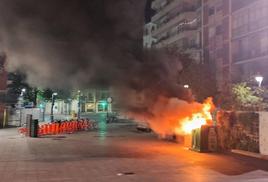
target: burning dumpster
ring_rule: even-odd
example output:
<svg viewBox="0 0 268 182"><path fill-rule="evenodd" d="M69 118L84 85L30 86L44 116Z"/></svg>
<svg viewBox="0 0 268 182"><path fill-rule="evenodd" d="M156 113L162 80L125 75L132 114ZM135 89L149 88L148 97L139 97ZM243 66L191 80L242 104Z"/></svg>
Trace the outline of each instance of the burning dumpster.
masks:
<svg viewBox="0 0 268 182"><path fill-rule="evenodd" d="M193 129L192 132L192 144L191 149L195 151L202 152L213 152L217 151L217 143L216 128L213 126L207 125L203 125L199 128Z"/></svg>

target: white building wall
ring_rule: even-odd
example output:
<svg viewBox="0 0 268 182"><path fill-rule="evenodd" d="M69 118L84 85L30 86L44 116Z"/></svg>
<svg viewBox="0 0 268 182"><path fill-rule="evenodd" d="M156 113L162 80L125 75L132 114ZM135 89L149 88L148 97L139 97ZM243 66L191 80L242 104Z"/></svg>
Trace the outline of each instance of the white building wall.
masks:
<svg viewBox="0 0 268 182"><path fill-rule="evenodd" d="M56 100L54 106L53 113L56 114L68 114L69 108L69 103L65 103L64 101L60 100ZM47 102L45 105L45 112L46 114L50 114L51 112L51 102ZM73 108L76 110L77 110L77 104L76 106L71 108L71 112ZM72 104L74 102L73 100Z"/></svg>
<svg viewBox="0 0 268 182"><path fill-rule="evenodd" d="M72 100L71 107L71 114L73 112L77 113L78 111L78 100Z"/></svg>
<svg viewBox="0 0 268 182"><path fill-rule="evenodd" d="M268 131L267 133L268 129L268 112L260 112L259 115L260 124L259 127L259 131L260 139L259 137L260 147L260 153L263 155L268 155Z"/></svg>

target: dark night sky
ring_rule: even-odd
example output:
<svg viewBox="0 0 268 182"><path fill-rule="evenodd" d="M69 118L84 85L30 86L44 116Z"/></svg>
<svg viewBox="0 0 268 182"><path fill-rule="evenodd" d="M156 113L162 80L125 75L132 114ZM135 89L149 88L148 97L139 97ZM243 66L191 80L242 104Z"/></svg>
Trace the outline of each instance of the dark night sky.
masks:
<svg viewBox="0 0 268 182"><path fill-rule="evenodd" d="M154 14L155 13L154 10L151 9L151 4L153 0L147 0L145 10L145 23L146 23L150 22L151 18Z"/></svg>

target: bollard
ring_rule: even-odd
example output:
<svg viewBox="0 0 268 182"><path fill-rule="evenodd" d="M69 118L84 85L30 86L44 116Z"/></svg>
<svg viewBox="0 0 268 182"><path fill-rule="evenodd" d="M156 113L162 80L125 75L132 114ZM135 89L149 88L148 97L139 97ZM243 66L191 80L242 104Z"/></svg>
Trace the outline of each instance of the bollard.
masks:
<svg viewBox="0 0 268 182"><path fill-rule="evenodd" d="M30 137L38 137L39 126L38 121L36 118L34 121L33 119L31 123L30 124Z"/></svg>

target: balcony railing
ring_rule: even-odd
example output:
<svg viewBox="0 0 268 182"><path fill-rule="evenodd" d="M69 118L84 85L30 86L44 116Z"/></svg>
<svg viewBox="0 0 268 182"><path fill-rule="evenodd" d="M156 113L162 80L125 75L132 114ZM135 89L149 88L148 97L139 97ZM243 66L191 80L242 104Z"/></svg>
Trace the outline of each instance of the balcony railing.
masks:
<svg viewBox="0 0 268 182"><path fill-rule="evenodd" d="M264 51L260 52L262 51L254 51L250 50L252 51L244 51L238 54L234 55L233 56L234 62L240 62L253 59L258 58L259 58L263 57L268 56L268 50Z"/></svg>
<svg viewBox="0 0 268 182"><path fill-rule="evenodd" d="M156 44L170 45L171 44L176 41L185 37L191 36L197 31L193 28L195 27L190 27L192 28L183 29L185 30L174 32L176 33L170 33L163 37L161 37L161 38L157 40Z"/></svg>
<svg viewBox="0 0 268 182"><path fill-rule="evenodd" d="M166 4L165 5L161 5L162 2L163 4L163 0L154 0L152 3L152 9L154 9L156 11L160 11L173 2L175 0L166 0Z"/></svg>
<svg viewBox="0 0 268 182"><path fill-rule="evenodd" d="M177 14L178 15L169 19L165 22L158 26L158 28L154 31L151 33L154 35L156 35L174 26L180 22L184 21L185 20L194 19L196 17L196 13L192 11L189 10L189 11L182 12Z"/></svg>
<svg viewBox="0 0 268 182"><path fill-rule="evenodd" d="M152 18L152 22L154 22L158 20L160 18L168 13L173 9L179 6L184 2L184 3L188 1L186 0L173 0L155 14Z"/></svg>

